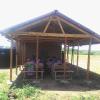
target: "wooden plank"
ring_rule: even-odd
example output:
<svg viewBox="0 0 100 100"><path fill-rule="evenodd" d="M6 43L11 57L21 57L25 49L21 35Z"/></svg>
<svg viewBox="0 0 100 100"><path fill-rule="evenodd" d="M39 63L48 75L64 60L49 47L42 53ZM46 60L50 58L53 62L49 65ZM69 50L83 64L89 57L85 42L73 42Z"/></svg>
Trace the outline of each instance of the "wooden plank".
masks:
<svg viewBox="0 0 100 100"><path fill-rule="evenodd" d="M87 72L86 79L89 80L89 76L90 68L90 59L91 47L92 39L90 39L89 45L88 52L87 65Z"/></svg>
<svg viewBox="0 0 100 100"><path fill-rule="evenodd" d="M18 37L19 38L18 36L33 36L46 37L57 37L62 38L60 37L64 38L68 38L66 37L71 38L90 38L90 36L82 34L70 34L64 33L66 34L58 33L48 33L34 32L19 32L21 33L16 33L16 35L12 35L12 38Z"/></svg>
<svg viewBox="0 0 100 100"><path fill-rule="evenodd" d="M10 81L12 81L12 72L13 60L13 40L11 40L11 44L10 53Z"/></svg>

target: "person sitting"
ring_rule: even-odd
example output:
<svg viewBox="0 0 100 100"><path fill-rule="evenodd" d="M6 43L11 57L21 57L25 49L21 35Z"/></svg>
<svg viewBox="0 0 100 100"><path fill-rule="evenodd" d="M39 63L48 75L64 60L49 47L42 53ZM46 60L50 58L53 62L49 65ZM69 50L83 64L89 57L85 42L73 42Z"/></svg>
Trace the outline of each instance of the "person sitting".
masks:
<svg viewBox="0 0 100 100"><path fill-rule="evenodd" d="M33 61L29 58L27 58L25 64L24 63L25 69L25 71L29 71L27 73L27 75L33 75L33 72L31 71L34 71L34 65L35 65L34 61Z"/></svg>
<svg viewBox="0 0 100 100"><path fill-rule="evenodd" d="M54 66L61 65L62 63L62 62L59 58L54 64Z"/></svg>
<svg viewBox="0 0 100 100"><path fill-rule="evenodd" d="M39 70L43 70L44 66L44 65L41 59L39 57L38 62L38 68ZM37 64L36 62L35 66Z"/></svg>
<svg viewBox="0 0 100 100"><path fill-rule="evenodd" d="M50 69L53 63L53 60L52 59L48 59L47 62L48 69L49 67Z"/></svg>

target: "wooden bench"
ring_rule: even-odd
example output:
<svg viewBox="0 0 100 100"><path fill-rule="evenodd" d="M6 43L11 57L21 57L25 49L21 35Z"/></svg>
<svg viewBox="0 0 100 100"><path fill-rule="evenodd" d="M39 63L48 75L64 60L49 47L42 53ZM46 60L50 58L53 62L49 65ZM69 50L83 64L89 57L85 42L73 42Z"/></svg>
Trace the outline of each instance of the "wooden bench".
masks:
<svg viewBox="0 0 100 100"><path fill-rule="evenodd" d="M28 71L24 66L22 70L21 69L23 79L30 79L31 80L36 79L36 73L38 73L38 79L43 80L44 69L43 68L39 66L37 71L36 67L32 70ZM31 74L32 74L32 75L31 76Z"/></svg>
<svg viewBox="0 0 100 100"><path fill-rule="evenodd" d="M54 78L56 79L54 80L65 79L63 78L68 79L72 79L72 75L74 71L73 71L69 69L68 68L66 65L65 69L63 64L59 65L54 66L53 71L52 69L53 73L52 71L53 75Z"/></svg>

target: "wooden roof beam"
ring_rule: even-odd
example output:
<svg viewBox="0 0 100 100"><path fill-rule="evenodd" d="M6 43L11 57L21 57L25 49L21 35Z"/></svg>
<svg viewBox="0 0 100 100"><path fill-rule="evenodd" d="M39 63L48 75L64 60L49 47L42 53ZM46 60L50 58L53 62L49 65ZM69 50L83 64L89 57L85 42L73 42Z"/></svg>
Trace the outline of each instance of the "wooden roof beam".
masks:
<svg viewBox="0 0 100 100"><path fill-rule="evenodd" d="M22 37L27 36L27 37L29 36L33 36L36 37L34 36L47 37L53 37L64 38L68 38L66 37L71 38L90 38L92 36L81 34L68 34L54 33L48 33L34 32L19 32L21 33L17 33L11 36L13 37L24 36Z"/></svg>

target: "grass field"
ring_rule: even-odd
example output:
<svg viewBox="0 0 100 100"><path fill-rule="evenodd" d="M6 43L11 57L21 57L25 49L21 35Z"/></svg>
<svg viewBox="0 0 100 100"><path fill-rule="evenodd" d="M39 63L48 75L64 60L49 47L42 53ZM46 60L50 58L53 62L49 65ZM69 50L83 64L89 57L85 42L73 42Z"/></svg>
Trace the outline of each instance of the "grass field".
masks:
<svg viewBox="0 0 100 100"><path fill-rule="evenodd" d="M36 86L27 85L25 85L21 88L13 87L15 88L11 90L16 94L17 97L18 98L14 100L100 100L100 90L98 89L85 90L84 87L78 87L79 90L77 90L77 87L73 87L75 88L73 89L72 90L73 86L69 88L72 88L65 91L59 90L43 90L40 88L34 87ZM9 92L8 93L10 85L7 84L7 80L9 80L9 69L0 69L0 100L8 100L8 96L7 96ZM92 54L91 59L91 66L90 70L96 73L100 74L100 56L95 55L94 57ZM79 66L83 67L81 68L86 68L87 56L85 55L81 55L79 58ZM16 78L15 71L15 69L13 69L13 79ZM76 55L75 58L76 60ZM83 88L82 90L80 89Z"/></svg>
<svg viewBox="0 0 100 100"><path fill-rule="evenodd" d="M90 71L96 72L96 73L100 74L100 55L91 55L91 62L90 60L91 64L90 67ZM87 68L87 55L80 55L79 58L79 66L85 69ZM76 54L74 57L74 64L76 64ZM69 60L70 62L71 55L69 56Z"/></svg>

